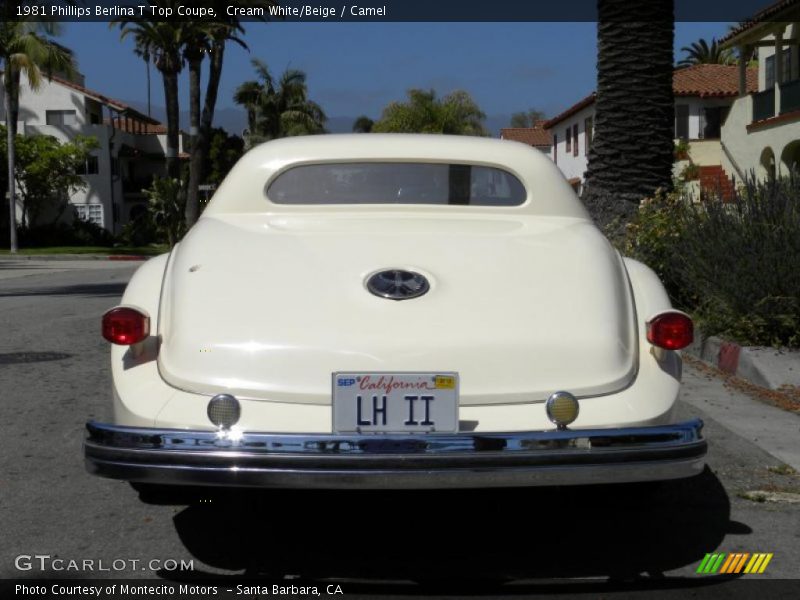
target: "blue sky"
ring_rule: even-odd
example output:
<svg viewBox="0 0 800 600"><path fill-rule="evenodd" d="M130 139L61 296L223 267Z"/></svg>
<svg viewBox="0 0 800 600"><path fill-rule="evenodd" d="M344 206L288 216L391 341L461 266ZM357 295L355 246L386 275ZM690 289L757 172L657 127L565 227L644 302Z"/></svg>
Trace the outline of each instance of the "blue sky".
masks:
<svg viewBox="0 0 800 600"><path fill-rule="evenodd" d="M307 71L310 97L320 103L330 117L367 115L376 119L387 102L403 99L409 87L434 88L442 95L456 89L466 89L488 115L505 115L535 106L552 116L595 89L596 23L269 23L247 23L245 38L249 52L232 45L228 48L218 103L220 109L236 107L231 98L238 84L253 77L250 58L262 58L276 74L289 66ZM133 56L131 40L119 41L119 31L110 29L107 23L65 23L61 42L74 50L88 87L122 100L146 103L145 71L141 60ZM727 30L727 23L676 23L676 61L681 55L678 49L702 37L722 36ZM163 89L157 72L153 69L153 105L163 105ZM181 83L181 105L186 108L189 87L184 73Z"/></svg>

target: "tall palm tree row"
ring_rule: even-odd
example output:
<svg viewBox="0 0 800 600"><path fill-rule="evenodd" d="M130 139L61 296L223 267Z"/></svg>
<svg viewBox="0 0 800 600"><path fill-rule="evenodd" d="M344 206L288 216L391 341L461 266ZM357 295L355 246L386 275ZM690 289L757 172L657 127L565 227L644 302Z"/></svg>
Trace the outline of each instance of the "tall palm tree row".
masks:
<svg viewBox="0 0 800 600"><path fill-rule="evenodd" d="M21 75L25 74L31 90L38 90L43 76L48 76L54 72L70 74L75 70L74 58L69 50L54 42L53 37L59 33L58 23L28 22L14 22L7 14L4 20L0 22L0 58L3 75L3 102L7 128L8 182L8 210L0 212L8 215L8 225L0 227L3 232L8 231L8 246L13 254L17 251L16 219L15 158L15 143L19 110L19 98ZM9 10L13 3L8 3L4 10Z"/></svg>
<svg viewBox="0 0 800 600"><path fill-rule="evenodd" d="M623 222L630 218L640 201L660 188L668 191L672 182L674 103L672 87L674 28L674 0L651 0L645 3L634 0L598 0L598 54L595 128L589 155L583 200L598 223L605 225L619 217Z"/></svg>
<svg viewBox="0 0 800 600"><path fill-rule="evenodd" d="M246 109L248 116L248 130L245 136L246 148L261 142L284 137L320 133L325 131L324 127L327 117L320 106L308 98L306 75L302 70L288 69L276 80L265 63L258 59L253 59L252 63L259 80L245 81L235 90L234 101Z"/></svg>
<svg viewBox="0 0 800 600"><path fill-rule="evenodd" d="M208 161L213 121L227 42L232 41L247 49L240 36L244 31L239 17L227 15L226 0L199 0L195 3L214 9L216 17L198 20L151 23L139 18L120 19L114 23L122 29L122 36L134 34L138 54L152 57L164 80L167 109L167 170L170 177L179 177L179 169L177 157L179 129L178 76L184 65L189 67L189 112L190 116L189 179L186 189L185 219L189 228L199 217L198 187L201 182ZM237 7L266 7L275 4L275 0L239 0ZM201 91L201 64L206 57L209 61L209 73L204 96ZM168 9L179 3L172 0L156 0L152 3Z"/></svg>

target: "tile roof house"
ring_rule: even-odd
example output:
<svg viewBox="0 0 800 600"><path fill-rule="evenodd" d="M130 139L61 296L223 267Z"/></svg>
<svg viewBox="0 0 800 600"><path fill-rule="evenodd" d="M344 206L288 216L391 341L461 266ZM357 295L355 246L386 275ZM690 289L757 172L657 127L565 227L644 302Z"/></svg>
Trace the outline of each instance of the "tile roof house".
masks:
<svg viewBox="0 0 800 600"><path fill-rule="evenodd" d="M68 141L78 135L95 137L98 144L86 164L84 174L87 184L86 189L73 194L69 200L77 217L94 222L115 234L120 233L122 226L138 211L143 211L146 200L141 190L149 185L154 175L164 173L166 146L166 130L158 121L140 112L128 104L86 87L82 75L78 74L72 79L56 76L44 79L38 91L31 90L24 75L21 80L17 129L20 135L51 135L62 141ZM0 122L5 123L6 117L0 105Z"/></svg>
<svg viewBox="0 0 800 600"><path fill-rule="evenodd" d="M675 69L673 75L673 92L675 100L675 138L688 140L694 156L693 160L702 167L719 167L721 163L720 148L721 126L731 105L739 93L739 70L737 66L712 64L701 64ZM550 132L553 141L550 155L576 190L580 192L586 170L588 154L592 141L596 93L592 92L544 124L545 129ZM752 67L745 70L745 83L748 90L756 90L758 80L758 68Z"/></svg>
<svg viewBox="0 0 800 600"><path fill-rule="evenodd" d="M739 92L739 78L738 67L732 65L712 64L699 64L677 69L673 72L673 93L675 97L722 98L737 97ZM758 81L758 70L755 66L746 69L746 88L751 91L757 89Z"/></svg>
<svg viewBox="0 0 800 600"><path fill-rule="evenodd" d="M533 127L515 128L505 128L501 129L500 138L524 143L549 154L552 146L552 139L550 134L543 126L546 120L539 120L534 123Z"/></svg>
<svg viewBox="0 0 800 600"><path fill-rule="evenodd" d="M800 168L800 0L781 0L766 7L733 30L720 40L722 47L736 49L740 55L749 56L756 54L759 67L756 89L750 87L749 75L739 71L739 93L722 128L723 166L727 175L739 181L743 180L753 173L759 178L773 177Z"/></svg>

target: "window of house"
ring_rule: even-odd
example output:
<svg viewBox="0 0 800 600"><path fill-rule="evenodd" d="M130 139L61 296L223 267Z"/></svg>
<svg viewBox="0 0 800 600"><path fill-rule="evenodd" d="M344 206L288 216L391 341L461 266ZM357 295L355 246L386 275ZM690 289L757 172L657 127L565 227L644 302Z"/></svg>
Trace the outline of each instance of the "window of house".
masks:
<svg viewBox="0 0 800 600"><path fill-rule="evenodd" d="M565 144L567 153L571 152L572 148L571 147L571 138L572 140L571 131L571 127L567 127L566 132Z"/></svg>
<svg viewBox="0 0 800 600"><path fill-rule="evenodd" d="M578 137L579 128L577 122L573 127L573 141L574 139L573 148L573 156L578 156L579 152L579 144Z"/></svg>
<svg viewBox="0 0 800 600"><path fill-rule="evenodd" d="M91 175L99 173L99 164L98 157L93 155L89 155L83 165L83 167L77 170L77 174L82 175Z"/></svg>
<svg viewBox="0 0 800 600"><path fill-rule="evenodd" d="M72 125L76 124L76 110L46 110L46 124L55 126Z"/></svg>
<svg viewBox="0 0 800 600"><path fill-rule="evenodd" d="M86 204L84 205L75 205L76 214L79 219L93 223L103 228L103 209L102 204Z"/></svg>
<svg viewBox="0 0 800 600"><path fill-rule="evenodd" d="M774 87L775 81L775 56L773 55L765 58L765 89L769 89Z"/></svg>
<svg viewBox="0 0 800 600"><path fill-rule="evenodd" d="M675 106L675 137L679 139L689 139L689 105L680 104Z"/></svg>
<svg viewBox="0 0 800 600"><path fill-rule="evenodd" d="M765 89L773 88L776 82L775 55L771 55L765 59ZM782 71L781 73L783 82L787 82L792 80L792 56L791 49L788 48L783 50L783 56Z"/></svg>
<svg viewBox="0 0 800 600"><path fill-rule="evenodd" d="M593 121L592 117L587 117L585 120L585 153L588 157L589 149L591 147L593 131Z"/></svg>
<svg viewBox="0 0 800 600"><path fill-rule="evenodd" d="M553 133L553 159L555 164L557 164L557 159L558 153L557 155L558 141L557 134Z"/></svg>

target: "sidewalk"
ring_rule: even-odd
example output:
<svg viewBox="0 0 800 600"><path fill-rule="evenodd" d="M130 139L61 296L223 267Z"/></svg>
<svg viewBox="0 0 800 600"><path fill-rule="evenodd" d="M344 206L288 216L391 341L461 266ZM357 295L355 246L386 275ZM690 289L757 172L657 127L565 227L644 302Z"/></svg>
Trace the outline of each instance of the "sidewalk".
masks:
<svg viewBox="0 0 800 600"><path fill-rule="evenodd" d="M680 397L682 401L698 408L727 429L749 441L794 469L800 472L800 415L764 403L728 386L712 384L720 378L714 374L704 373L702 368L685 361Z"/></svg>
<svg viewBox="0 0 800 600"><path fill-rule="evenodd" d="M734 342L729 342L714 336L703 338L699 336L695 342L684 351L712 365L727 373L745 379L761 387L776 390L787 387L800 387L800 351L774 348L741 346Z"/></svg>

